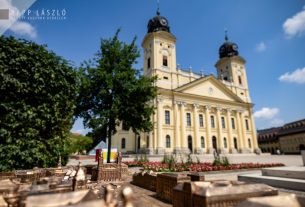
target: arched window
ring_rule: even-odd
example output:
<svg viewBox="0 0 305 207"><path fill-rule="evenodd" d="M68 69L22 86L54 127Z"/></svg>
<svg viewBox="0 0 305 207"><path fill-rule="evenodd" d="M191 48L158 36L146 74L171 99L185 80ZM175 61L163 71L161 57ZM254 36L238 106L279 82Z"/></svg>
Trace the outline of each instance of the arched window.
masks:
<svg viewBox="0 0 305 207"><path fill-rule="evenodd" d="M211 127L214 128L215 128L214 116L210 116L211 122Z"/></svg>
<svg viewBox="0 0 305 207"><path fill-rule="evenodd" d="M121 149L125 149L126 147L126 139L124 138L122 138L121 143Z"/></svg>
<svg viewBox="0 0 305 207"><path fill-rule="evenodd" d="M238 138L234 137L234 148L237 149L238 149L237 139Z"/></svg>
<svg viewBox="0 0 305 207"><path fill-rule="evenodd" d="M199 114L199 125L200 127L204 127L203 119L203 115L201 114Z"/></svg>
<svg viewBox="0 0 305 207"><path fill-rule="evenodd" d="M238 76L239 85L242 85L242 81L241 76Z"/></svg>
<svg viewBox="0 0 305 207"><path fill-rule="evenodd" d="M205 141L203 135L201 138L201 148L205 148Z"/></svg>
<svg viewBox="0 0 305 207"><path fill-rule="evenodd" d="M225 125L225 118L223 117L221 117L222 128L224 128L222 129L226 128Z"/></svg>
<svg viewBox="0 0 305 207"><path fill-rule="evenodd" d="M227 148L227 141L226 137L223 138L224 144L224 148Z"/></svg>
<svg viewBox="0 0 305 207"><path fill-rule="evenodd" d="M248 138L248 145L250 149L251 147L251 140L252 139Z"/></svg>
<svg viewBox="0 0 305 207"><path fill-rule="evenodd" d="M249 128L249 124L248 119L245 119L245 123L246 129L247 130L251 129Z"/></svg>
<svg viewBox="0 0 305 207"><path fill-rule="evenodd" d="M217 139L214 135L212 138L212 145L215 150L217 150Z"/></svg>
<svg viewBox="0 0 305 207"><path fill-rule="evenodd" d="M171 146L170 147L171 143L170 136L168 135L166 135L166 148L170 148Z"/></svg>
<svg viewBox="0 0 305 207"><path fill-rule="evenodd" d="M140 149L141 145L141 140L140 136L138 136L137 145L137 149Z"/></svg>
<svg viewBox="0 0 305 207"><path fill-rule="evenodd" d="M166 67L168 66L168 56L167 55L163 55L163 66L167 66Z"/></svg>
<svg viewBox="0 0 305 207"><path fill-rule="evenodd" d="M193 140L192 142L192 137L190 134L188 137L188 147L191 153L193 152L193 142L192 144Z"/></svg>
<svg viewBox="0 0 305 207"><path fill-rule="evenodd" d="M147 60L147 68L150 69L151 65L151 60L150 56Z"/></svg>
<svg viewBox="0 0 305 207"><path fill-rule="evenodd" d="M242 74L240 70L238 70L237 73L238 77L238 81L239 85L242 85L242 76L241 78Z"/></svg>

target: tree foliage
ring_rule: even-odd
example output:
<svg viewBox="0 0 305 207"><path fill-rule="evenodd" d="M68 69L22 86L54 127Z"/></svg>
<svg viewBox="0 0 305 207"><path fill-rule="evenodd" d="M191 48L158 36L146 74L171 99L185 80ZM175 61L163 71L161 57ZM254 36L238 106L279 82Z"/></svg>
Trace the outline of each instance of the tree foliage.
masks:
<svg viewBox="0 0 305 207"><path fill-rule="evenodd" d="M78 135L71 133L70 132L69 139L69 146L68 146L70 154L73 153L83 154L85 150L87 152L92 149L93 139L90 137L86 136Z"/></svg>
<svg viewBox="0 0 305 207"><path fill-rule="evenodd" d="M111 140L111 136L116 133L116 127L123 121L126 126L135 132L144 131L150 131L152 127L151 117L154 107L147 103L156 97L156 88L153 86L156 78L150 78L142 76L139 70L134 69L133 66L140 55L134 39L131 44L126 44L118 39L119 30L114 37L109 39L102 39L100 49L93 60L85 63L80 69L81 79L81 83L80 92L77 101L77 107L76 114L84 119L85 126L93 129L93 137L97 138L96 143L103 139L106 135L108 138L108 151L110 154Z"/></svg>
<svg viewBox="0 0 305 207"><path fill-rule="evenodd" d="M67 145L67 136L72 123L71 120L75 106L76 88L76 74L67 61L46 49L46 46L41 46L29 41L23 40L17 40L12 37L7 37L1 36L0 39L0 149L0 171L5 171L15 169L22 169L36 167L45 167L56 166L61 155L63 162L67 161L68 154Z"/></svg>

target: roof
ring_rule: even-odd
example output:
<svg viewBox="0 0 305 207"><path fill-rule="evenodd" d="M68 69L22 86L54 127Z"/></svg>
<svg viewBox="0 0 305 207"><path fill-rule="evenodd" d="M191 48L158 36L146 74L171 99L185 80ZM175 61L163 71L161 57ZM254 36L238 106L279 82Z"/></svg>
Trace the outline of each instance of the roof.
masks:
<svg viewBox="0 0 305 207"><path fill-rule="evenodd" d="M261 130L257 130L257 134L258 142L262 143L263 142L277 141L280 137L295 134L305 132L305 119L301 119L303 120L300 120L292 122L286 124L281 127L275 127Z"/></svg>
<svg viewBox="0 0 305 207"><path fill-rule="evenodd" d="M279 131L279 136L281 136L293 134L304 132L305 132L305 119L301 119L303 120L300 120L292 122L286 124L282 127L281 128L280 133Z"/></svg>
<svg viewBox="0 0 305 207"><path fill-rule="evenodd" d="M281 127L274 127L272 128L271 128L260 130L257 131L258 142L260 143L267 142L277 141L279 137L278 136L279 130L280 132Z"/></svg>
<svg viewBox="0 0 305 207"><path fill-rule="evenodd" d="M221 90L227 94L235 100L241 103L245 103L245 102L228 88L220 81L217 79L212 75L210 75L202 77L190 82L183 85L175 89L172 90L176 92L181 92L185 90L186 89L190 88L206 81L211 81L221 88Z"/></svg>

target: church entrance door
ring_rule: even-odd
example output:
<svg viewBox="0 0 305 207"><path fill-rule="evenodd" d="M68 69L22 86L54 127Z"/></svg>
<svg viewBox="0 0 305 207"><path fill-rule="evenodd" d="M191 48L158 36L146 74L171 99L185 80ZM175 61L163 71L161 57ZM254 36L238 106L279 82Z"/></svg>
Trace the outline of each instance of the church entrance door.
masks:
<svg viewBox="0 0 305 207"><path fill-rule="evenodd" d="M212 140L213 149L217 150L217 140L215 136L214 137L213 135Z"/></svg>
<svg viewBox="0 0 305 207"><path fill-rule="evenodd" d="M192 154L193 151L193 147L192 140L192 136L188 136L188 148Z"/></svg>

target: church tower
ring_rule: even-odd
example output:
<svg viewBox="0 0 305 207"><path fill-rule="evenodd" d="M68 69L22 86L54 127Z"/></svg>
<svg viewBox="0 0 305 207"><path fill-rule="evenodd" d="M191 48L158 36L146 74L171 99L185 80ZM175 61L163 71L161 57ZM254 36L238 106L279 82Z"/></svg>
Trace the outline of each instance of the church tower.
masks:
<svg viewBox="0 0 305 207"><path fill-rule="evenodd" d="M149 76L158 76L157 86L162 88L171 89L175 86L176 79L172 74L176 69L176 37L171 34L168 20L164 17L160 15L159 7L155 15L156 16L149 20L147 28L147 33L142 43L142 46L144 50L144 75Z"/></svg>
<svg viewBox="0 0 305 207"><path fill-rule="evenodd" d="M246 71L245 66L246 61L239 55L238 48L237 44L228 41L227 32L225 36L225 41L219 49L219 59L215 65L217 71L218 79L220 80L240 98L247 103L251 103L248 87Z"/></svg>

